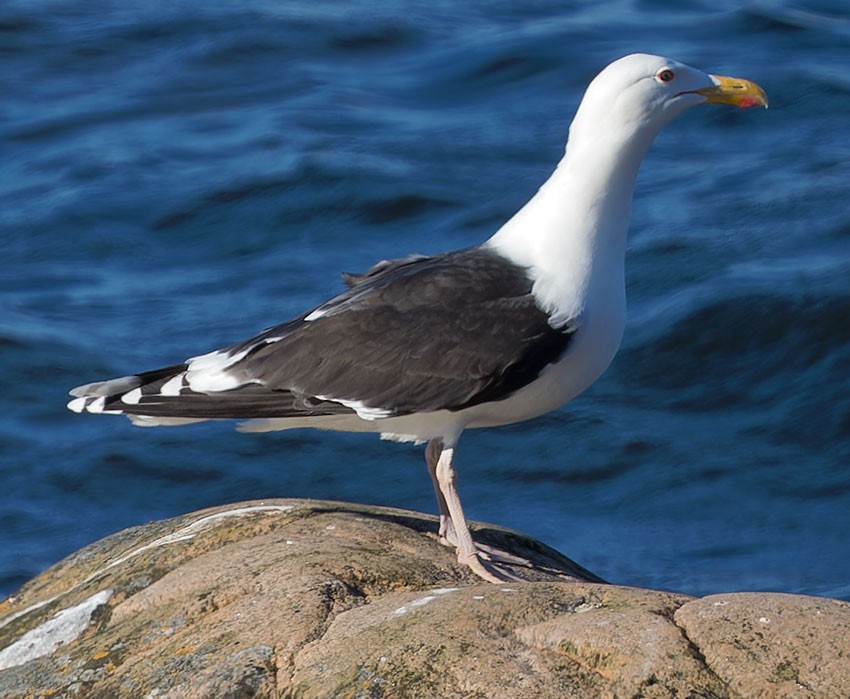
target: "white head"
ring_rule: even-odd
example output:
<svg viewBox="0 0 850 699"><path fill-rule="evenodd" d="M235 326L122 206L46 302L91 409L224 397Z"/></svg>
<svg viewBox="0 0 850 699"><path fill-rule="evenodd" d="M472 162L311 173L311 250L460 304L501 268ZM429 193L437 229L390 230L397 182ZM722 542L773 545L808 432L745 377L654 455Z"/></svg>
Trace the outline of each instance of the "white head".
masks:
<svg viewBox="0 0 850 699"><path fill-rule="evenodd" d="M746 80L711 75L674 60L647 54L633 54L617 60L606 67L589 85L570 129L570 143L587 139L591 147L598 148L600 138L610 142L619 149L636 145L641 157L660 130L675 117L690 107L705 103L723 103L742 107L767 106L766 95L760 87Z"/></svg>
<svg viewBox="0 0 850 699"><path fill-rule="evenodd" d="M606 67L589 85L571 127L566 153L552 176L526 206L493 236L490 242L509 258L537 270L540 277L535 288L543 307L559 308L565 313L580 313L590 273L604 257L606 269L622 267L633 189L640 164L653 140L665 125L688 108L703 103L724 103L741 107L768 106L764 91L752 82L707 74L676 61L647 54L633 54L620 59ZM561 270L566 266L573 270L569 292L562 289Z"/></svg>

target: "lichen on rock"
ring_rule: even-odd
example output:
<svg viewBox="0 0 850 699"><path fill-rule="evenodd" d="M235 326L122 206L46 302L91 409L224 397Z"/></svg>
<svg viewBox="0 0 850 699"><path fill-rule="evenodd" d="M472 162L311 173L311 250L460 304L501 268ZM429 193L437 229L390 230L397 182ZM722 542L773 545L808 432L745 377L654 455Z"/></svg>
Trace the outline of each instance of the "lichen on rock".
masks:
<svg viewBox="0 0 850 699"><path fill-rule="evenodd" d="M570 697L850 697L850 603L802 596L742 593L695 599L681 594L612 586L553 550L520 534L489 526L476 526L475 539L525 560L511 569L522 581L501 585L482 583L437 539L435 518L388 508L302 500L272 500L224 506L119 532L80 551L33 580L0 605L0 698L39 697L150 698L326 698L337 697L539 699Z"/></svg>

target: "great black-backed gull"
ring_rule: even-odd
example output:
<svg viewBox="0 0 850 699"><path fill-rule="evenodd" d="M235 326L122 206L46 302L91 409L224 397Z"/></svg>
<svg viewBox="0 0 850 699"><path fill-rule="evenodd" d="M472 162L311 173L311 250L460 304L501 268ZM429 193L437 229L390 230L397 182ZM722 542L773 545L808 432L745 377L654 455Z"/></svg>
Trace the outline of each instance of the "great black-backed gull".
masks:
<svg viewBox="0 0 850 699"><path fill-rule="evenodd" d="M126 414L137 425L172 425L212 419L247 419L240 429L259 432L304 427L377 433L394 440L427 442L426 460L439 503L441 542L456 548L458 560L494 583L514 578L496 558L473 543L455 486L454 451L463 429L499 426L532 418L564 405L591 385L610 364L620 344L625 324L624 260L632 194L639 166L653 139L668 122L692 106L709 102L741 107L767 106L765 91L750 81L711 75L666 58L636 53L611 63L590 83L570 128L566 152L551 177L513 218L481 245L449 253L380 262L363 275L345 275L348 289L320 306L246 340L166 368L74 388L69 408L77 412Z"/></svg>

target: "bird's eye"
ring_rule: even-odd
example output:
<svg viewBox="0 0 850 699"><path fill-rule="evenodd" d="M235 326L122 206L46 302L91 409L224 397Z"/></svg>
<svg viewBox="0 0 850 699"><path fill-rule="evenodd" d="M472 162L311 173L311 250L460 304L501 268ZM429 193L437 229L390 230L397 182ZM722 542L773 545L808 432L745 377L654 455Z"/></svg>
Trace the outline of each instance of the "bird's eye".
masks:
<svg viewBox="0 0 850 699"><path fill-rule="evenodd" d="M666 83L671 81L675 78L675 73L670 69L665 68L659 71L656 76L658 81Z"/></svg>

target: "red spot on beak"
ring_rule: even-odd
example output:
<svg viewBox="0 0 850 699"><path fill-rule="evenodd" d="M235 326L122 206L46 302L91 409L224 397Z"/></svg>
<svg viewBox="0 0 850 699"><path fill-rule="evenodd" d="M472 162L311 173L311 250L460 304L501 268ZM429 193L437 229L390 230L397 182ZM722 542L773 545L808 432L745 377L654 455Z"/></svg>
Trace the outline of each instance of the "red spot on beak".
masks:
<svg viewBox="0 0 850 699"><path fill-rule="evenodd" d="M738 105L741 109L745 109L755 107L759 107L764 106L764 103L757 98L756 97L747 95L740 98Z"/></svg>

